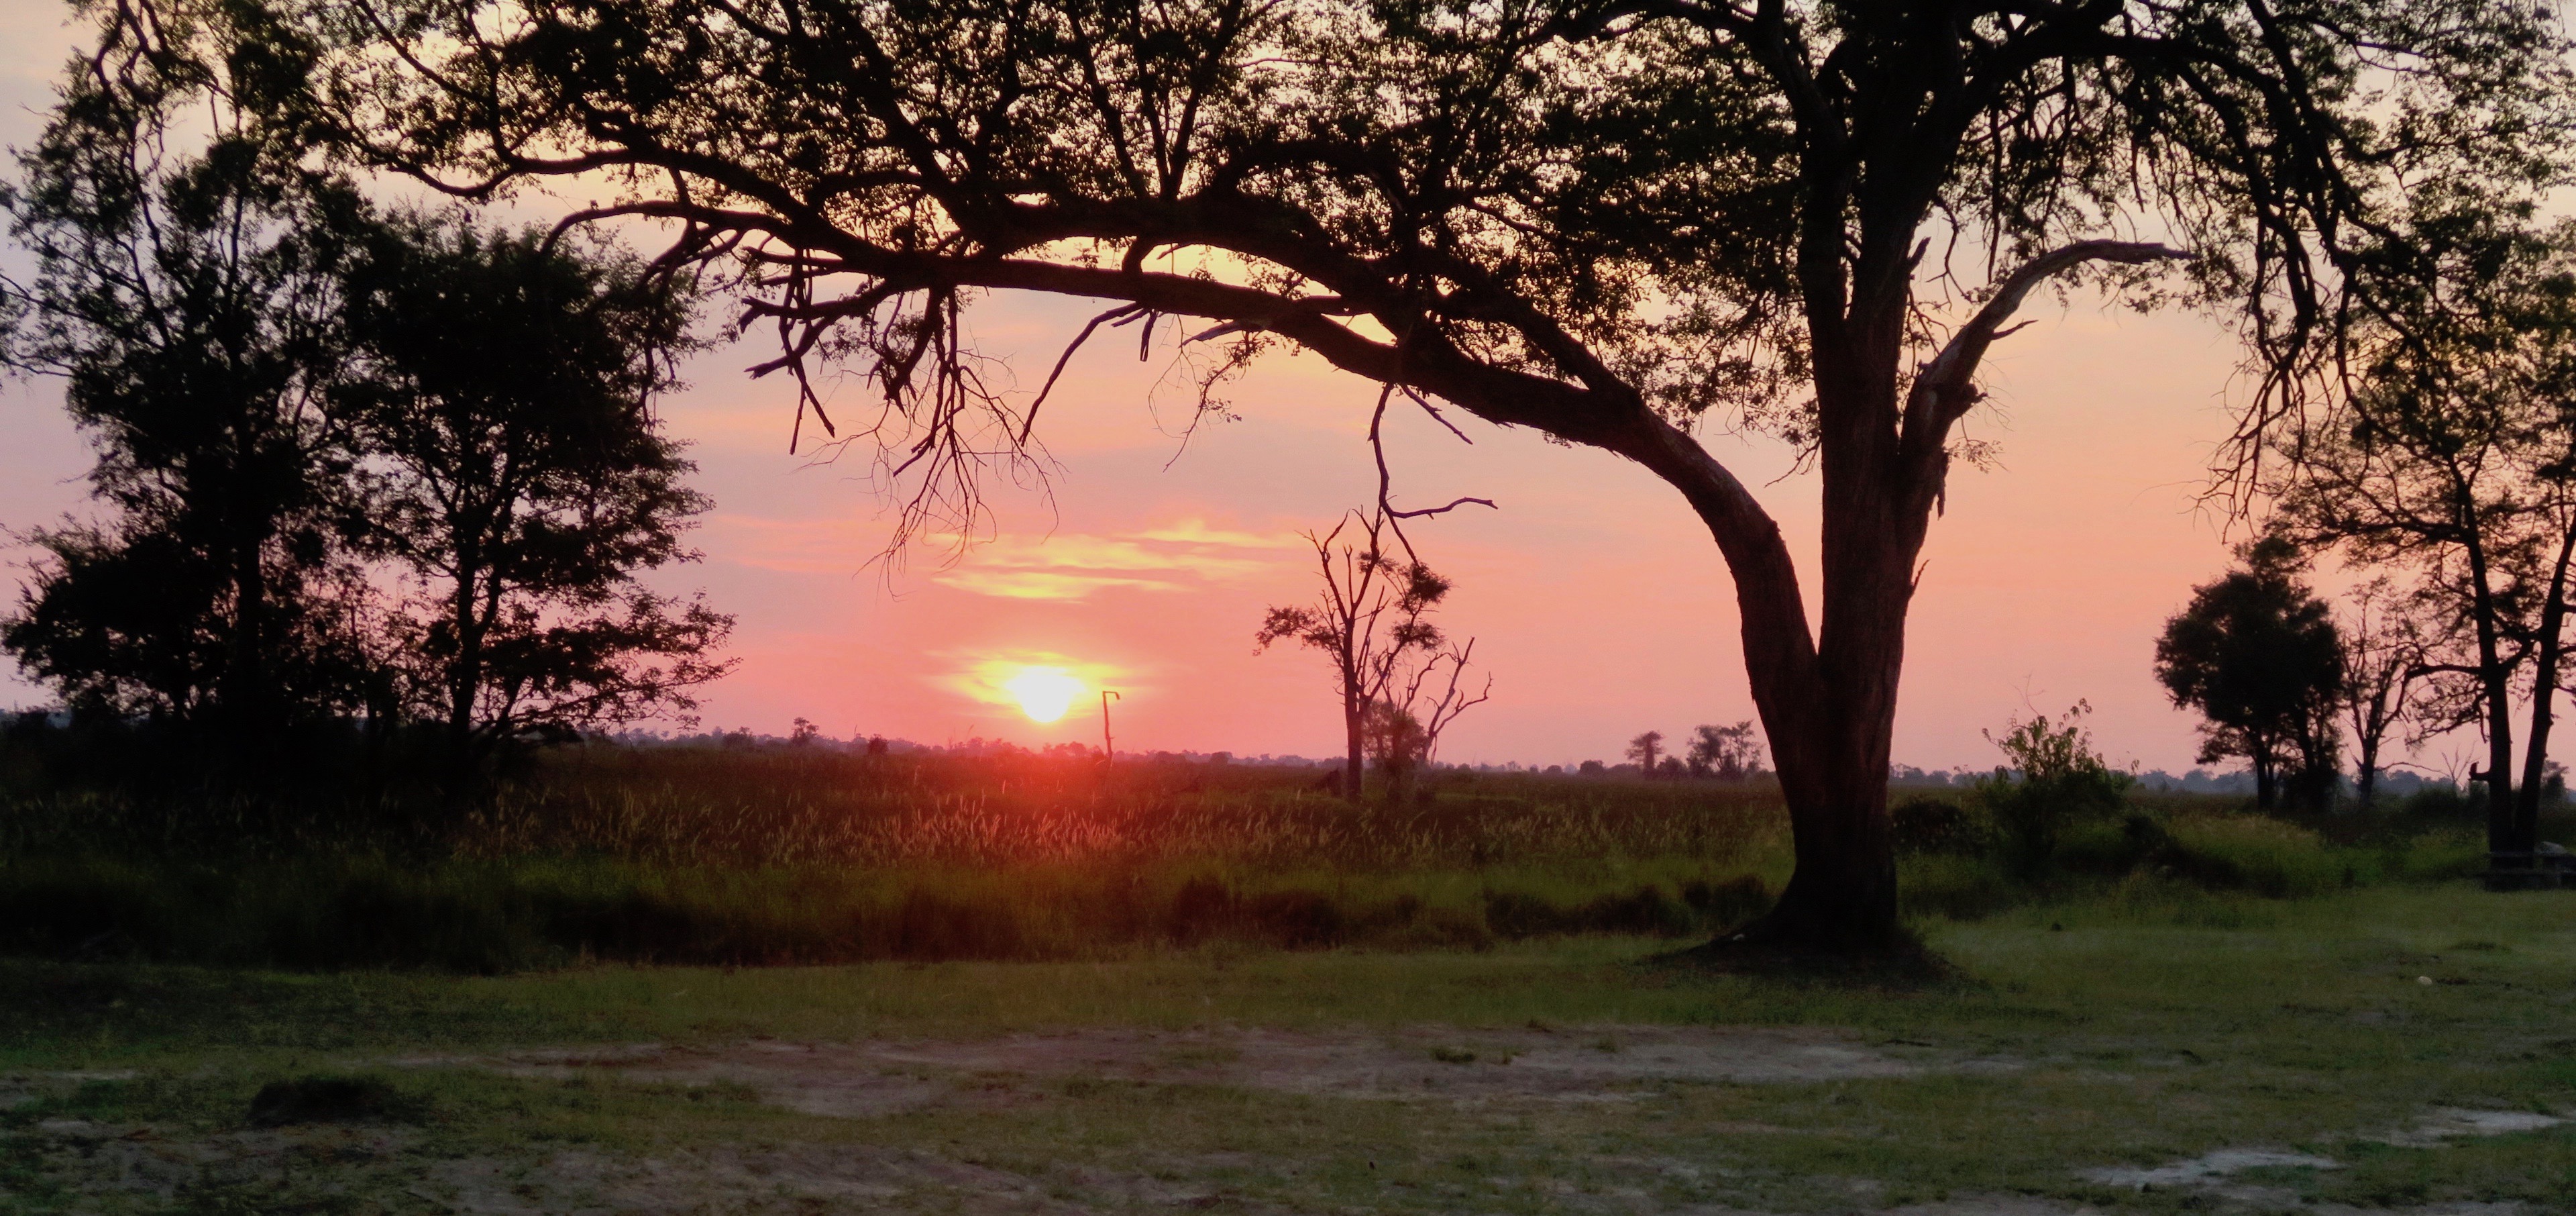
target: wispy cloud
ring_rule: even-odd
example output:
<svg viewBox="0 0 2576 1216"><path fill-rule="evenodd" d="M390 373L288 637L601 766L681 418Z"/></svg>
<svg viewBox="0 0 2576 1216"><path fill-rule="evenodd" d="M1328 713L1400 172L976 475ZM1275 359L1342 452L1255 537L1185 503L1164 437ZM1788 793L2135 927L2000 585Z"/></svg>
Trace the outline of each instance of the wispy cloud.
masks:
<svg viewBox="0 0 2576 1216"><path fill-rule="evenodd" d="M1080 600L1103 590L1182 591L1244 577L1274 566L1305 543L1298 535L1213 527L1200 518L1186 518L1136 531L1107 534L1006 534L967 547L956 562L927 575L933 583L970 593L1009 599ZM867 525L859 521L777 520L730 515L710 522L718 536L710 546L726 559L751 567L798 573L853 573L874 553ZM950 552L956 537L925 537L924 552Z"/></svg>

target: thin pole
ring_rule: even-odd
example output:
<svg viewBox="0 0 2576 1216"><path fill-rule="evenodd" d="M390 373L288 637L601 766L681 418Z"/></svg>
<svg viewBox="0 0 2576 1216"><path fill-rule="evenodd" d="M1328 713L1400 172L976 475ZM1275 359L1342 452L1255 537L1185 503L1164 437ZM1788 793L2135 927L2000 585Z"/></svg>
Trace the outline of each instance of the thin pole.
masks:
<svg viewBox="0 0 2576 1216"><path fill-rule="evenodd" d="M1104 757L1106 761L1114 762L1114 743L1111 732L1109 702L1114 698L1124 700L1118 692L1103 689L1101 695L1101 701L1103 721Z"/></svg>

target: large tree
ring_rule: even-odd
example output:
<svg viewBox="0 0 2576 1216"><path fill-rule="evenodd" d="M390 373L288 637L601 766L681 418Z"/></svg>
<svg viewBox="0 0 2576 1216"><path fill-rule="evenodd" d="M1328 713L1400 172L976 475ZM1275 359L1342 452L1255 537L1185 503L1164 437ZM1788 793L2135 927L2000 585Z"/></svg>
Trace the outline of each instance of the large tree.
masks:
<svg viewBox="0 0 2576 1216"><path fill-rule="evenodd" d="M2413 674L2427 676L2430 695L2417 700L2419 736L2474 724L2485 737L2490 850L2505 868L2520 868L2534 851L2557 695L2566 679L2566 636L2576 590L2576 223L2537 231L2522 216L2434 188L2419 199L2407 225L2367 248L2359 271L2378 281L2374 311L2356 331L2353 390L2277 433L2279 518L2315 548L2338 547L2356 563L2409 568L2418 576L2414 600L2426 619Z"/></svg>
<svg viewBox="0 0 2576 1216"><path fill-rule="evenodd" d="M33 276L11 287L3 356L15 368L61 378L66 408L98 453L88 479L102 510L97 519L34 534L41 556L20 606L0 634L25 667L80 707L176 721L198 729L235 770L258 770L285 726L347 709L352 685L345 613L348 567L339 560L339 523L348 505L346 431L328 407L328 387L341 362L338 280L347 258L344 219L360 209L355 192L302 164L266 108L229 76L154 54L152 41L111 22L95 52L74 65L51 120L0 194L15 240L33 256Z"/></svg>
<svg viewBox="0 0 2576 1216"><path fill-rule="evenodd" d="M2257 364L2257 414L2286 401L2342 312L2339 254L2394 181L2430 174L2483 189L2525 185L2545 171L2558 50L2545 4L2459 0L2032 0L1902 5L1773 0L1576 0L1572 2L941 0L889 5L780 0L273 0L232 4L237 47L290 48L310 83L310 120L355 159L476 196L545 176L598 182L596 215L650 216L682 227L675 257L735 257L751 314L778 327L782 370L842 357L873 373L887 404L873 427L927 509L971 505L977 469L1019 450L1037 404L986 392L959 318L980 292L1033 290L1108 301L1101 323L1202 317L1216 376L1285 341L1403 394L1629 457L1672 486L1709 529L1735 583L1746 669L1795 826L1797 873L1752 942L1869 949L1898 932L1884 792L1908 608L1986 352L2033 289L2069 273L2234 303ZM1814 613L1773 515L1690 430L1710 410L1798 439L1822 478L1822 539ZM2170 250L2140 235L2189 247L2188 274L2151 280Z"/></svg>
<svg viewBox="0 0 2576 1216"><path fill-rule="evenodd" d="M396 623L408 634L403 665L414 691L406 710L442 727L454 777L469 781L512 740L694 710L693 690L731 666L709 656L731 627L731 617L644 588L639 574L696 557L683 535L710 503L684 481L694 469L655 417L656 397L675 386L673 360L689 346L690 299L669 280L647 280L633 258L609 246L484 229L470 216L399 215L368 226L346 275L346 330L353 358L335 393L361 459L368 519L356 538L368 552L389 559L414 592Z"/></svg>

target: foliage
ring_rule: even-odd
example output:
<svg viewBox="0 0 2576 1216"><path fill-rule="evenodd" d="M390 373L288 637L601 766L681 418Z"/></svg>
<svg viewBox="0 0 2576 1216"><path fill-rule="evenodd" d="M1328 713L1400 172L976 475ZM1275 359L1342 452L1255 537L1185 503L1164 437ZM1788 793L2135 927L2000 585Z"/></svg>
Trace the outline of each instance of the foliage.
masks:
<svg viewBox="0 0 2576 1216"><path fill-rule="evenodd" d="M1713 776L1722 780L1741 780L1762 773L1762 752L1754 723L1747 719L1730 726L1703 725L1696 727L1688 746L1686 763L1693 776Z"/></svg>
<svg viewBox="0 0 2576 1216"><path fill-rule="evenodd" d="M32 672L80 709L168 718L208 727L221 753L254 770L266 764L268 744L299 720L355 708L349 600L357 583L337 547L339 521L352 506L341 422L326 408L325 387L344 346L336 288L349 256L343 221L362 206L345 184L303 169L280 150L284 136L227 88L209 93L189 65L155 57L113 27L97 53L66 81L56 114L1 197L14 238L35 257L32 282L12 286L6 359L17 368L61 377L68 411L98 452L88 480L107 518L36 532L36 575L0 637ZM178 129L211 120L213 132L192 144Z"/></svg>
<svg viewBox="0 0 2576 1216"><path fill-rule="evenodd" d="M2201 763L2242 756L2252 763L2260 806L2294 805L2315 809L2329 807L2340 778L2340 737L2336 721L2343 704L2346 654L2328 607L2300 581L2298 551L2285 539L2271 535L2239 550L2246 567L2195 589L2190 605L2170 619L2156 646L2154 671L2177 705L2197 710L2205 717Z"/></svg>
<svg viewBox="0 0 2576 1216"><path fill-rule="evenodd" d="M386 639L403 700L387 709L443 725L455 763L474 770L499 746L520 736L601 728L694 709L691 691L731 667L708 656L725 638L731 618L643 589L638 574L695 557L679 535L710 502L682 482L693 469L650 412L655 397L675 386L670 363L688 347L689 299L608 248L585 253L540 232L490 233L463 219L400 216L371 227L347 288L350 340L364 362L337 385L362 468L367 513L357 544L392 561L414 590Z"/></svg>
<svg viewBox="0 0 2576 1216"><path fill-rule="evenodd" d="M1662 732L1649 730L1638 735L1629 742L1625 754L1626 758L1637 764L1643 775L1650 777L1658 776L1658 762L1664 740Z"/></svg>
<svg viewBox="0 0 2576 1216"><path fill-rule="evenodd" d="M1996 826L2007 864L2021 877L2037 877L2051 867L2061 834L2072 824L2116 811L2133 779L2109 766L2095 750L2082 720L2092 710L2081 700L2054 723L2039 714L2027 721L2013 720L2002 738L1987 734L2010 762L1974 785L1975 797Z"/></svg>
<svg viewBox="0 0 2576 1216"><path fill-rule="evenodd" d="M2475 199L2531 200L2558 177L2563 44L2540 4L2415 0L1967 5L1938 14L1833 3L1370 4L990 5L964 0L836 8L707 0L271 0L225 6L233 25L198 55L284 60L303 84L292 111L345 156L481 196L541 175L602 175L603 216L647 215L680 227L672 258L730 265L752 318L777 325L780 369L801 381L842 359L882 389L883 409L859 431L887 472L909 479L897 540L937 517L970 534L987 469L1026 470L1038 404L993 390L962 319L979 292L1033 290L1110 301L1074 338L1134 324L1147 351L1164 316L1209 318L1179 343L1215 416L1224 379L1288 343L1395 394L1625 456L1678 489L1733 572L1753 695L1818 871L1783 894L1772 929L1826 948L1879 948L1897 931L1883 832L1846 830L1852 807L1878 817L1913 574L1953 462L1987 454L1960 436L1985 353L2040 284L2084 273L2143 304L2182 296L2234 312L2257 365L2253 426L2296 405L2367 304L2343 271L2398 192L2425 181ZM1709 414L1788 437L1815 456L1825 506L1822 587L1810 597L1774 515L1684 428ZM2169 232L2193 251L2175 280L2138 270L2186 256L2128 236Z"/></svg>
<svg viewBox="0 0 2576 1216"><path fill-rule="evenodd" d="M567 747L548 751L467 816L423 820L396 803L203 796L100 788L62 764L69 741L17 731L0 752L0 952L332 969L392 966L498 972L583 958L754 963L874 959L1103 957L1225 943L1270 948L1476 949L1530 935L1707 933L1738 927L1766 911L1792 864L1785 809L1772 787L1451 771L1429 796L1389 813L1315 794L1310 769L1041 756L870 755L820 744ZM2227 813L2228 799L2177 797L2060 817L2043 870L1992 824L2023 822L1981 792L1968 808L1947 808L1947 834L1901 840L1909 915L1972 920L2146 881L2215 894L2298 899L2352 885L2455 879L2479 859L2456 808L2373 818L2330 817L2333 831ZM2068 762L2065 730L2043 722L2036 757ZM1896 825L1918 835L1932 813L1901 806Z"/></svg>
<svg viewBox="0 0 2576 1216"><path fill-rule="evenodd" d="M726 669L710 657L730 618L643 590L635 574L691 555L676 535L707 502L681 483L690 469L650 413L688 336L689 296L608 246L483 231L467 216L382 215L348 181L314 167L298 130L278 127L269 64L237 57L214 69L170 52L203 12L149 31L104 17L97 54L76 64L51 121L0 200L37 266L31 283L11 291L7 356L19 368L63 378L68 406L98 452L89 480L107 518L36 533L38 571L0 640L81 715L163 720L169 767L271 783L297 771L290 745L354 719L382 738L409 720L444 723L453 765L471 772L517 735L572 732L689 707L689 690Z"/></svg>
<svg viewBox="0 0 2576 1216"><path fill-rule="evenodd" d="M2576 574L2576 417L2566 406L2576 381L2576 223L2538 229L2525 211L2482 206L2430 187L2404 228L2370 251L2369 271L2383 283L2384 306L2363 334L2351 387L2323 409L2272 436L2282 459L2275 485L2281 519L2313 547L2339 546L2353 563L2398 568L2413 576L2424 687L2411 706L2423 734L2475 724L2487 738L2486 777L2500 793L2491 804L2491 848L2526 853L2532 848L2553 712L2563 675L2570 576Z"/></svg>

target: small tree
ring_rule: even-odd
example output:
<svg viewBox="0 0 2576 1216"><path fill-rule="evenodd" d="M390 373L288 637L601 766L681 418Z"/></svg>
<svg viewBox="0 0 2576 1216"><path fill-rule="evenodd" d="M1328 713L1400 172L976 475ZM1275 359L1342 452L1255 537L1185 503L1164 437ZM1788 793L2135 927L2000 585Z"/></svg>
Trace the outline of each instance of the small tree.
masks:
<svg viewBox="0 0 2576 1216"><path fill-rule="evenodd" d="M2268 809L2287 803L2323 809L2330 804L2337 775L2339 743L2335 722L2343 691L2343 646L2326 606L2297 578L2301 565L2295 546L2277 536L2263 538L2239 550L2246 567L2196 589L2190 606L2170 619L2156 648L2155 671L2176 704L2204 714L2202 763L2243 756L2254 770L2258 805Z"/></svg>
<svg viewBox="0 0 2576 1216"><path fill-rule="evenodd" d="M1270 608L1256 636L1257 651L1289 639L1326 655L1343 711L1346 747L1342 792L1355 799L1361 796L1365 758L1377 755L1393 786L1401 784L1435 746L1439 733L1465 709L1486 699L1483 693L1467 696L1459 685L1474 643L1454 648L1429 617L1452 586L1407 551L1400 561L1384 542L1400 539L1385 508L1366 513L1351 511L1327 534L1305 533L1316 554L1324 591L1314 604ZM1436 685L1444 689L1427 706L1421 698Z"/></svg>
<svg viewBox="0 0 2576 1216"><path fill-rule="evenodd" d="M1975 792L1992 817L2006 849L2008 862L2024 877L2036 877L2047 870L2063 827L2083 818L2116 810L2133 779L2109 766L2097 752L2081 720L2092 712L2088 702L2080 701L2053 724L2043 715L2012 721L2001 739L1987 731L1986 737L2005 753L2009 763L1979 782Z"/></svg>
<svg viewBox="0 0 2576 1216"><path fill-rule="evenodd" d="M1685 760L1692 775L1711 776L1724 780L1738 780L1761 773L1761 748L1754 723L1747 719L1731 726L1699 725L1695 730Z"/></svg>
<svg viewBox="0 0 2576 1216"><path fill-rule="evenodd" d="M2353 735L2356 753L2354 777L2357 809L2366 812L2373 808L2377 783L2382 770L2379 760L2387 736L2409 715L2411 694L2423 676L2429 645L2419 606L2383 576L2355 588L2349 596L2350 614L2341 632L2345 640L2342 708Z"/></svg>
<svg viewBox="0 0 2576 1216"><path fill-rule="evenodd" d="M1658 762L1664 737L1661 732L1649 730L1632 739L1625 752L1626 757L1639 765L1644 776L1651 778L1657 775Z"/></svg>

